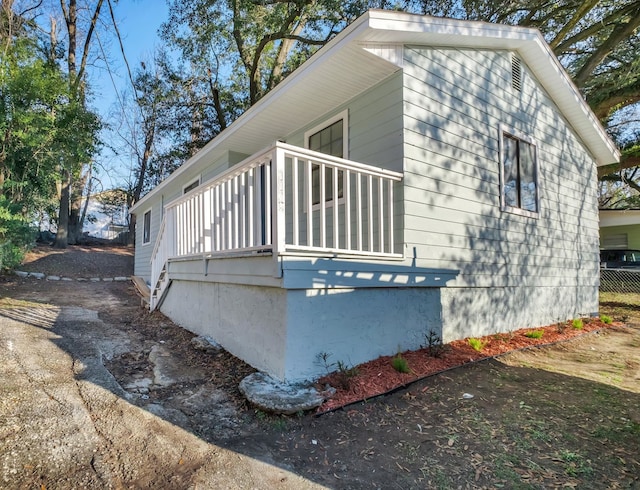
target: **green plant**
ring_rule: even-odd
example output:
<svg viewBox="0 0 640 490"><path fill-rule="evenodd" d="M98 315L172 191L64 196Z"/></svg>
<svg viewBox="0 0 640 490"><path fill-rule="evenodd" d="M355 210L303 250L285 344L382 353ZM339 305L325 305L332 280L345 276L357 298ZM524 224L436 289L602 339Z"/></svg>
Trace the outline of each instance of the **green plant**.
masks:
<svg viewBox="0 0 640 490"><path fill-rule="evenodd" d="M611 317L607 315L601 315L600 318L601 321L606 324L611 324L613 320L612 317Z"/></svg>
<svg viewBox="0 0 640 490"><path fill-rule="evenodd" d="M410 369L409 368L408 361L399 354L396 355L396 356L392 358L391 364L395 370L401 373L409 373Z"/></svg>
<svg viewBox="0 0 640 490"><path fill-rule="evenodd" d="M356 366L346 364L344 361L339 360L336 364L337 368L337 375L336 379L339 385L343 389L348 390L350 387L352 378L356 377L358 374L358 370Z"/></svg>
<svg viewBox="0 0 640 490"><path fill-rule="evenodd" d="M437 334L438 333L431 328L425 336L425 345L422 347L426 348L427 354L432 357L437 358L441 357L445 351L445 345L444 345L441 337Z"/></svg>
<svg viewBox="0 0 640 490"><path fill-rule="evenodd" d="M486 343L479 339L475 338L469 338L468 341L469 345L475 350L479 352L485 347Z"/></svg>
<svg viewBox="0 0 640 490"><path fill-rule="evenodd" d="M325 369L328 375L332 371L335 366L336 368L336 363L330 362L329 359L331 356L331 354L326 352L321 352L316 355L316 363Z"/></svg>
<svg viewBox="0 0 640 490"><path fill-rule="evenodd" d="M544 333L544 331L542 330L535 330L527 332L525 334L526 337L534 339L539 339L543 337Z"/></svg>
<svg viewBox="0 0 640 490"><path fill-rule="evenodd" d="M584 325L583 320L579 318L577 318L572 320L572 325L574 329L578 329L579 330L583 329Z"/></svg>

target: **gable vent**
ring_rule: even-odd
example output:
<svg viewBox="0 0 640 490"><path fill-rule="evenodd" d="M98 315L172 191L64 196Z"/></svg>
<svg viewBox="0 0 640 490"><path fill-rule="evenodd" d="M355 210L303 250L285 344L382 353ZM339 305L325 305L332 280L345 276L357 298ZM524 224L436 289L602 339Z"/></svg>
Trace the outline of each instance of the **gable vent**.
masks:
<svg viewBox="0 0 640 490"><path fill-rule="evenodd" d="M511 60L511 74L512 88L518 92L522 92L522 71L521 60L516 55L512 55Z"/></svg>

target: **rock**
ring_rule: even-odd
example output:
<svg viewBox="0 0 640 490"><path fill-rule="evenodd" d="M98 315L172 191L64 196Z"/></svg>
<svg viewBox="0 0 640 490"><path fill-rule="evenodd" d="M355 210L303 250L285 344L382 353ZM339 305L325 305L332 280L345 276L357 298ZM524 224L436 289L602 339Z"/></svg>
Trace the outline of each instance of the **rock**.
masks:
<svg viewBox="0 0 640 490"><path fill-rule="evenodd" d="M15 274L20 277L25 278L29 276L29 272L21 271L15 271Z"/></svg>
<svg viewBox="0 0 640 490"><path fill-rule="evenodd" d="M28 274L30 275L28 276L38 279L43 279L45 278L45 274L44 273L32 272Z"/></svg>
<svg viewBox="0 0 640 490"><path fill-rule="evenodd" d="M239 385L240 392L253 404L262 410L273 413L290 415L299 412L313 409L321 405L325 401L325 396L313 387L296 384L289 384L281 382L264 373L256 372L244 378Z"/></svg>
<svg viewBox="0 0 640 490"><path fill-rule="evenodd" d="M60 276L52 275L48 276L45 278L50 281L60 281Z"/></svg>
<svg viewBox="0 0 640 490"><path fill-rule="evenodd" d="M129 278L127 277L122 276L118 276L114 278L114 281L119 282L125 282L129 280Z"/></svg>
<svg viewBox="0 0 640 490"><path fill-rule="evenodd" d="M61 280L64 281L73 281L73 279L68 277L62 277Z"/></svg>
<svg viewBox="0 0 640 490"><path fill-rule="evenodd" d="M101 279L99 278L90 278L89 280L92 282L100 282Z"/></svg>
<svg viewBox="0 0 640 490"><path fill-rule="evenodd" d="M113 278L103 278L102 280L105 282L113 282Z"/></svg>
<svg viewBox="0 0 640 490"><path fill-rule="evenodd" d="M218 353L222 347L217 343L210 337L206 336L200 336L192 338L191 343L195 349L204 351L210 354Z"/></svg>
<svg viewBox="0 0 640 490"><path fill-rule="evenodd" d="M81 282L85 282L88 280L85 278L76 278L76 281Z"/></svg>

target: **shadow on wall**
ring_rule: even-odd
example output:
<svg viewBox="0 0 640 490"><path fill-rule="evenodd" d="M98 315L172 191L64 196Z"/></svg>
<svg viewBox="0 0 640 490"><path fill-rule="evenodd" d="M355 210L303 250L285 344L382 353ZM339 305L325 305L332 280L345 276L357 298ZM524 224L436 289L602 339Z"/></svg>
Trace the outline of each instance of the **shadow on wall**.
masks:
<svg viewBox="0 0 640 490"><path fill-rule="evenodd" d="M522 91L515 91L511 85L510 53L418 48L410 48L405 53L406 127L408 155L405 172L406 242L417 249L417 265L450 266L460 273L443 292L443 322L446 340L550 323L597 310L598 222L594 162L550 99L525 68ZM500 139L503 127L534 140L537 157L538 212L533 216L503 211L501 205ZM430 80L428 89L420 80Z"/></svg>

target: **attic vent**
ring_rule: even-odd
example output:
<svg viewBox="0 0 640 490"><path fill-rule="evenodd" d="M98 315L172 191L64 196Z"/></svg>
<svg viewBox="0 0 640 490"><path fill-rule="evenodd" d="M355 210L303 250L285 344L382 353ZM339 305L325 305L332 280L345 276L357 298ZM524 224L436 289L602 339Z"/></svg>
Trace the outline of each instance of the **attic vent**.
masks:
<svg viewBox="0 0 640 490"><path fill-rule="evenodd" d="M522 92L522 70L521 61L516 55L512 55L511 62L511 68L512 88L518 92Z"/></svg>

